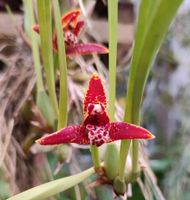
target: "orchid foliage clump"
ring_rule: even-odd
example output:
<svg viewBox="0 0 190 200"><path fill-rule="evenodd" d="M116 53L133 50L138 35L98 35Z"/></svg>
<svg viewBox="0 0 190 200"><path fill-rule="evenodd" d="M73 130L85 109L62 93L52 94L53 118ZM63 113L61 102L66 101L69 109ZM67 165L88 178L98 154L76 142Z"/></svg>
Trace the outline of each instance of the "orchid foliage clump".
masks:
<svg viewBox="0 0 190 200"><path fill-rule="evenodd" d="M108 51L104 46L93 43L79 43L79 35L84 26L84 21L79 19L81 13L79 9L69 11L61 18L58 0L37 0L38 20L39 25L31 24L34 31L40 34L43 66L46 74L46 83L48 87L49 97L49 101L58 122L58 127L56 132L44 136L36 141L41 145L51 145L76 143L80 145L90 145L92 160L94 166L80 173L52 181L41 185L9 198L13 200L22 199L43 199L56 194L74 186L96 173L95 187L97 185L105 186L108 183L112 185L115 194L120 195L126 194L128 185L140 178L140 171L143 170L145 177L147 176L146 169L147 166L141 169L139 164L139 139L152 139L155 137L148 131L140 126L140 111L143 93L147 78L149 74L151 65L172 20L173 19L182 0L167 1L163 0L142 0L139 9L139 15L137 21L135 40L133 50L129 78L127 86L126 105L124 120L117 122L114 120L116 81L117 35L118 0L108 0L109 42L109 108L108 105L104 87L99 74L93 74L90 80L84 99L83 106L84 118L82 124L74 124L67 126L67 90L69 86L67 82L67 67L66 56L70 57L81 56L94 53L108 53ZM53 52L59 56L60 86L59 103L55 91L55 81L53 69ZM104 158L101 164L99 153L99 148L102 144L106 145L107 152L112 152ZM160 191L154 182L148 182L150 188L154 186L156 188L153 192L157 199L163 199ZM132 166L130 170L126 167L126 162L130 147L131 151ZM52 30L51 6L53 6L55 22L55 29ZM121 140L120 151L116 155L115 144L116 140ZM37 67L36 69L37 79L41 76ZM33 12L31 4L27 7ZM33 33L32 37L37 37ZM115 168L114 164L119 164ZM34 22L34 18L30 21ZM109 161L112 157L112 162Z"/></svg>

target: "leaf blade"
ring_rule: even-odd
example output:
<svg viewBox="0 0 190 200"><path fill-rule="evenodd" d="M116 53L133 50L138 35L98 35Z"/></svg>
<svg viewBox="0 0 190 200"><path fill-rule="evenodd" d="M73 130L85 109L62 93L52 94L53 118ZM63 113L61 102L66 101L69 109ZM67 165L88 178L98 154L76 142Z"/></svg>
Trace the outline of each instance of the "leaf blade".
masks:
<svg viewBox="0 0 190 200"><path fill-rule="evenodd" d="M67 123L67 107L68 97L68 93L67 88L68 90L67 75L67 66L65 48L65 44L64 40L62 27L61 22L61 17L60 13L58 0L54 0L53 2L54 14L56 30L57 34L58 52L59 65L60 73L60 93L59 106L58 125L58 129L63 128Z"/></svg>
<svg viewBox="0 0 190 200"><path fill-rule="evenodd" d="M48 90L51 102L53 106L55 114L58 115L58 107L55 89L55 83L53 63L53 58L52 39L52 32L51 13L51 1L49 0L38 0L37 2L37 6L39 25L40 33L41 45L42 55L43 65L45 72L46 76L46 80L48 88Z"/></svg>
<svg viewBox="0 0 190 200"><path fill-rule="evenodd" d="M63 178L46 183L35 187L31 189L25 191L21 193L7 199L8 200L19 200L23 199L28 200L41 200L47 198L56 194L64 191L83 181L84 180L95 173L94 168L90 168L78 174Z"/></svg>

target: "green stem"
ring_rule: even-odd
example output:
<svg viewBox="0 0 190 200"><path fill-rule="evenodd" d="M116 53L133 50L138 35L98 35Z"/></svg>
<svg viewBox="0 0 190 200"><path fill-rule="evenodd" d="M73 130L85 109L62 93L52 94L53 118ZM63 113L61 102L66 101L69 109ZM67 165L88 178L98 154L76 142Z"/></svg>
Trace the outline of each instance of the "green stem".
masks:
<svg viewBox="0 0 190 200"><path fill-rule="evenodd" d="M100 167L101 167L99 155L99 152L98 147L94 146L96 145L91 145L91 151L92 161L95 168L96 169Z"/></svg>
<svg viewBox="0 0 190 200"><path fill-rule="evenodd" d="M138 164L139 156L139 141L137 140L133 140L132 143L132 174L136 174L138 172L139 168Z"/></svg>
<svg viewBox="0 0 190 200"><path fill-rule="evenodd" d="M119 176L120 180L124 180L125 176L125 167L126 161L130 146L131 142L131 140L123 140L121 144L120 151L120 156L119 171Z"/></svg>

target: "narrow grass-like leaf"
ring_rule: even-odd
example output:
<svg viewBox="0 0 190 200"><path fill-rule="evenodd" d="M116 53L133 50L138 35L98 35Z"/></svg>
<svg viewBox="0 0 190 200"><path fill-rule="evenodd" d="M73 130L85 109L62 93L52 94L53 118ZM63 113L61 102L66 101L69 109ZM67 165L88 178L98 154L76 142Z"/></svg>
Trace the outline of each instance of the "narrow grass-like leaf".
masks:
<svg viewBox="0 0 190 200"><path fill-rule="evenodd" d="M108 0L108 14L109 32L109 115L112 122L114 120L115 106L116 87L116 78L117 52L117 44L118 26L118 0Z"/></svg>
<svg viewBox="0 0 190 200"><path fill-rule="evenodd" d="M148 25L150 21L150 19L154 12L155 6L156 8L156 3L157 3L161 0L154 0L156 1L148 0L145 0L141 1L138 17L137 30L135 38L134 49L133 54L135 54L136 59L132 62L138 62L138 59L142 51L142 47L145 37L146 33L148 29ZM136 70L136 68L134 68L130 70ZM131 108L131 106L128 107ZM125 114L126 116L126 111Z"/></svg>
<svg viewBox="0 0 190 200"><path fill-rule="evenodd" d="M36 101L38 107L47 121L50 126L54 127L55 123L55 115L50 101L48 96L45 91L42 78L42 74L41 67L39 50L38 43L38 39L36 34L32 29L32 27L35 23L33 9L33 5L32 1L23 0L24 5L25 9L24 8L25 14L25 30L28 36L30 37L32 46L32 50L34 62L35 71L36 75L36 84L37 88Z"/></svg>
<svg viewBox="0 0 190 200"><path fill-rule="evenodd" d="M44 87L43 85L41 69L40 58L38 47L38 40L37 40L35 32L32 29L33 24L35 23L34 18L33 8L32 1L23 0L25 8L25 29L27 33L27 34L31 39L32 47L32 51L34 60L34 64L36 75L37 91L44 91Z"/></svg>
<svg viewBox="0 0 190 200"><path fill-rule="evenodd" d="M58 125L58 129L60 129L64 127L66 125L67 121L67 101L68 97L67 93L68 89L67 79L67 66L65 49L65 45L64 40L62 27L61 22L61 15L60 13L58 0L54 0L53 3L54 13L56 30L57 34L58 52L59 65L60 73L60 93L59 106Z"/></svg>
<svg viewBox="0 0 190 200"><path fill-rule="evenodd" d="M148 184L151 189L153 194L154 194L156 200L166 200L163 195L161 191L160 190L160 189L157 185L156 181L150 177L150 176L147 171L146 169L144 172L144 173Z"/></svg>
<svg viewBox="0 0 190 200"><path fill-rule="evenodd" d="M38 93L37 91L36 102L36 103L41 112L49 125L54 128L56 123L56 118L52 105L50 101L50 99L46 92L47 91L39 91Z"/></svg>
<svg viewBox="0 0 190 200"><path fill-rule="evenodd" d="M145 1L141 1L141 5L139 11L138 21L137 28L138 31L136 32L134 52L136 56L136 58L133 63L137 62L142 50L142 47L145 36L145 34L148 28L149 19L152 14L153 8L155 5L156 0L154 2L150 0L143 0ZM120 154L120 162L119 175L121 179L124 177L125 173L125 165L129 149L130 148L131 140L124 140L126 141L122 141L121 145ZM134 152L134 148L136 152L137 151L139 150L138 145L138 141L132 143L133 154ZM126 111L128 112L125 112L124 121L127 113L130 113L130 110ZM131 70L135 71L138 68L132 68ZM130 104L128 107L129 109L132 108L132 107ZM138 151L137 154L135 152L135 155L139 156L138 155ZM135 149L134 146L138 146ZM157 0L158 3L159 0ZM128 93L130 92L129 90Z"/></svg>
<svg viewBox="0 0 190 200"><path fill-rule="evenodd" d="M162 0L157 0L154 4L150 6L152 9L153 15L149 14L149 20L147 20L143 23L142 15L143 14L139 15L137 32L135 40L133 55L131 63L131 67L130 76L128 84L128 90L127 94L126 105L125 120L132 123L139 123L140 110L140 106L145 85L150 69L152 63L157 53L163 39L174 16L175 16L177 9L183 0L166 1ZM148 5L142 1L141 10L145 9ZM149 4L152 4L151 0ZM146 29L142 27L147 27ZM140 34L142 31L142 35Z"/></svg>
<svg viewBox="0 0 190 200"><path fill-rule="evenodd" d="M118 23L118 0L108 0L108 16L109 36L109 114L111 121L114 121L115 108L116 88L116 75L117 55L117 51ZM109 166L106 166L106 172L109 178L110 178L114 179L117 174L118 170L118 161L117 164L115 162L114 169L108 170ZM112 143L113 144L108 144L107 147L106 152L113 152L116 148L116 144ZM105 162L108 163L110 162L108 155L105 158ZM112 174L111 174L108 172L112 170L113 170Z"/></svg>
<svg viewBox="0 0 190 200"><path fill-rule="evenodd" d="M64 191L76 185L95 173L94 168L90 168L78 174L63 178L52 181L35 187L25 191L21 193L9 198L8 200L40 200L45 199L52 196L56 194Z"/></svg>
<svg viewBox="0 0 190 200"><path fill-rule="evenodd" d="M140 107L145 85L149 74L150 68L155 57L157 53L163 39L167 32L168 28L176 13L176 12L182 1L182 0L167 1L163 0L157 0L153 2L149 0L141 1L140 11L139 13L137 29L131 64L130 76L129 77L127 94L126 101L126 107L124 120L130 123L139 124L140 122ZM133 150L132 154L133 160L133 172L136 172L138 169L138 150L139 146L138 141L133 141ZM125 156L128 154L124 151L128 145L129 141L122 141L120 153L125 152Z"/></svg>
<svg viewBox="0 0 190 200"><path fill-rule="evenodd" d="M52 39L52 32L51 5L51 1L49 0L38 0L37 3L38 16L40 33L41 44L42 56L43 64L45 71L46 77L46 81L51 102L53 106L55 114L58 115L58 106L56 97L55 86L54 72L53 63L53 58Z"/></svg>

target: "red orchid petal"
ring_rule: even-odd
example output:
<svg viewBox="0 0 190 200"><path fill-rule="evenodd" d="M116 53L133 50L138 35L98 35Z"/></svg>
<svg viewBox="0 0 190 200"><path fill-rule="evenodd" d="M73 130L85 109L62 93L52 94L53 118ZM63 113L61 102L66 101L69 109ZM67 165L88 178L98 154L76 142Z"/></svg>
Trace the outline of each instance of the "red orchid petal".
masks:
<svg viewBox="0 0 190 200"><path fill-rule="evenodd" d="M68 46L66 50L67 55L71 57L79 55L86 55L95 53L100 54L107 54L109 52L107 48L101 45L94 43L89 43L85 44L77 44L74 46Z"/></svg>
<svg viewBox="0 0 190 200"><path fill-rule="evenodd" d="M58 131L49 135L43 137L37 140L36 143L38 143L42 145L52 145L59 144L74 143L81 144L86 145L84 144L89 144L90 142L87 135L85 131L86 130L85 126L75 125L73 126L69 126Z"/></svg>
<svg viewBox="0 0 190 200"><path fill-rule="evenodd" d="M32 28L33 30L34 31L39 34L39 26L40 25L36 24L35 25L34 24Z"/></svg>
<svg viewBox="0 0 190 200"><path fill-rule="evenodd" d="M86 127L88 131L88 137L90 141L90 144L97 145L95 146L100 146L105 143L109 143L117 140L126 139L152 139L156 136L153 135L147 130L141 127L131 124L124 122L114 122L112 123L108 123L107 125L103 126L97 126L89 124Z"/></svg>
<svg viewBox="0 0 190 200"><path fill-rule="evenodd" d="M100 78L97 74L93 74L93 75L90 80L87 91L85 97L83 105L84 107L84 112L85 114L88 110L88 106L91 104L100 104L104 106L104 110L105 109L107 105L107 101L104 89L102 82Z"/></svg>
<svg viewBox="0 0 190 200"><path fill-rule="evenodd" d="M130 124L126 122L113 122L106 125L106 129L109 130L109 135L111 139L111 140L115 141L113 140L130 139L152 139L156 137L152 134L146 129L142 127L132 124Z"/></svg>
<svg viewBox="0 0 190 200"><path fill-rule="evenodd" d="M64 15L62 17L61 21L63 29L70 25L71 26L75 28L77 24L78 20L79 17L81 13L79 9L75 9L77 10L73 10L69 12L68 12Z"/></svg>
<svg viewBox="0 0 190 200"><path fill-rule="evenodd" d="M79 35L81 31L84 27L85 24L84 21L79 21L76 25L76 26L73 31L73 32L76 36L80 36Z"/></svg>
<svg viewBox="0 0 190 200"><path fill-rule="evenodd" d="M109 143L113 141L112 139L111 141L111 137L110 139L109 133L106 126L100 126L90 125L90 124L86 126L86 127L88 131L88 137L90 141L90 144L97 145L95 146L100 146L105 143Z"/></svg>
<svg viewBox="0 0 190 200"><path fill-rule="evenodd" d="M89 124L99 126L103 126L109 123L110 120L108 116L107 112L104 111L103 113L94 115L87 115L87 117L85 119L83 123L83 125L87 125Z"/></svg>

